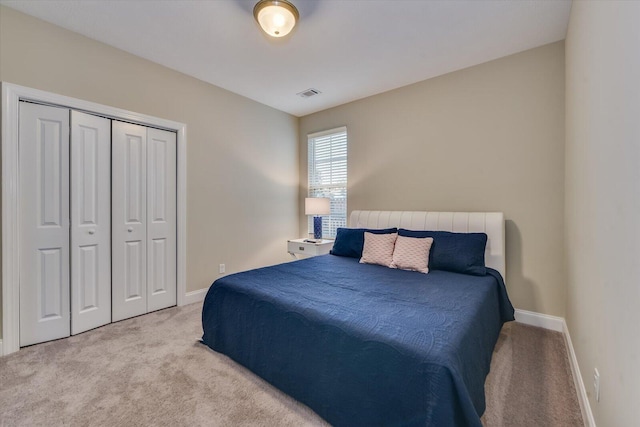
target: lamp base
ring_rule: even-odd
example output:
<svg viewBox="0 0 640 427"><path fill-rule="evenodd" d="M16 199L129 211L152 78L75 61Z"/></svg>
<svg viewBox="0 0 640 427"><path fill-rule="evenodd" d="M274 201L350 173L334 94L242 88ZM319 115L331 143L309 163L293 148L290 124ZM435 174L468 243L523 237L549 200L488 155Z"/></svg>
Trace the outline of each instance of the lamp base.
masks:
<svg viewBox="0 0 640 427"><path fill-rule="evenodd" d="M314 239L322 239L322 218L318 216L314 217Z"/></svg>

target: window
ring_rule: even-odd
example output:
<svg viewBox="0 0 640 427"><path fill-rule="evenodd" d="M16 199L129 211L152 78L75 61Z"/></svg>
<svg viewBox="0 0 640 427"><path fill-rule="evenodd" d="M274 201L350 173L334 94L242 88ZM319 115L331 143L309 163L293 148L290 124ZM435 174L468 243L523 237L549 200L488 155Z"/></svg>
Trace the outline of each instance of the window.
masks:
<svg viewBox="0 0 640 427"><path fill-rule="evenodd" d="M331 201L331 212L329 216L324 216L322 221L323 229L323 237L335 238L337 227L347 227L347 132L346 127L339 128L308 135L308 197L328 197ZM313 219L309 216L308 229L313 233Z"/></svg>

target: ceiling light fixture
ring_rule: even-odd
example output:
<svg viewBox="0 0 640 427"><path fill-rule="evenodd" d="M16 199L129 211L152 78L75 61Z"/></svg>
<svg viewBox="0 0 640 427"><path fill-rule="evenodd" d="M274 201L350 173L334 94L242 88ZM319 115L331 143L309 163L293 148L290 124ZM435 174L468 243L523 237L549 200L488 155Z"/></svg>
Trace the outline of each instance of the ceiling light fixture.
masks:
<svg viewBox="0 0 640 427"><path fill-rule="evenodd" d="M287 0L261 0L254 6L253 13L255 18L261 27L269 36L276 37L283 37L290 33L299 18L299 13L295 6Z"/></svg>

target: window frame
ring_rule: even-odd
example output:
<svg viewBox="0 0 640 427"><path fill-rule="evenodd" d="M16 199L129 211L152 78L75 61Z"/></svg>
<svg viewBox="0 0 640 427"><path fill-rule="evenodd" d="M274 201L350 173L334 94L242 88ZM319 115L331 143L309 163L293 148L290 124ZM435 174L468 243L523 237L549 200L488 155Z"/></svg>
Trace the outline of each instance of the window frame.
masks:
<svg viewBox="0 0 640 427"><path fill-rule="evenodd" d="M348 134L346 125L324 131L307 134L307 197L328 197L331 201L331 214L322 217L323 229L323 238L334 239L337 227L346 227L348 220L347 198L348 180ZM318 161L318 148L316 144L326 137L330 139L323 148L330 151L329 156ZM330 174L328 182L319 183L317 178L319 165L324 165L323 171ZM313 217L308 215L308 234L313 233ZM337 155L331 153L335 148ZM330 141L335 138L336 142Z"/></svg>

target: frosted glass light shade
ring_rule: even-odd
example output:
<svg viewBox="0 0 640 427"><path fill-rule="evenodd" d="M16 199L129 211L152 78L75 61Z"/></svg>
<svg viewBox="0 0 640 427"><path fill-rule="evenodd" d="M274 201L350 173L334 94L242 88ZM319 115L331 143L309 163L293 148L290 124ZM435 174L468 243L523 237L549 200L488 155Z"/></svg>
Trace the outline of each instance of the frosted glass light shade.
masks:
<svg viewBox="0 0 640 427"><path fill-rule="evenodd" d="M330 198L305 198L305 215L326 215L330 214Z"/></svg>
<svg viewBox="0 0 640 427"><path fill-rule="evenodd" d="M299 17L298 11L293 4L285 0L261 0L255 5L253 13L256 20L264 31L269 35L273 37L285 37L294 27Z"/></svg>

